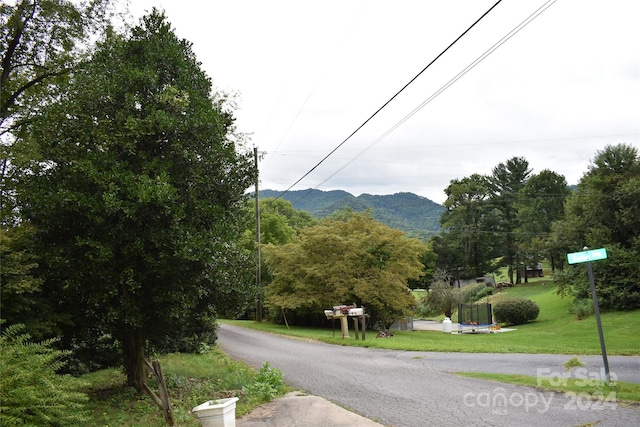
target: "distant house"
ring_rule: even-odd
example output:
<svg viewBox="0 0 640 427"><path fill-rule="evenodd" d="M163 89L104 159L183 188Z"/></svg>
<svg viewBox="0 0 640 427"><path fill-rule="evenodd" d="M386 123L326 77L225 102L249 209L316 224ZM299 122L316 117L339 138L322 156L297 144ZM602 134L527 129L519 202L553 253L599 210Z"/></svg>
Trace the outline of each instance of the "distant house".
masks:
<svg viewBox="0 0 640 427"><path fill-rule="evenodd" d="M453 280L452 286L456 288L463 288L467 286L482 283L489 287L495 287L495 278L492 276L483 276L472 279L459 279Z"/></svg>
<svg viewBox="0 0 640 427"><path fill-rule="evenodd" d="M520 270L520 275L524 278L528 278L543 277L543 268L542 264L538 263L536 267L527 267L523 270Z"/></svg>

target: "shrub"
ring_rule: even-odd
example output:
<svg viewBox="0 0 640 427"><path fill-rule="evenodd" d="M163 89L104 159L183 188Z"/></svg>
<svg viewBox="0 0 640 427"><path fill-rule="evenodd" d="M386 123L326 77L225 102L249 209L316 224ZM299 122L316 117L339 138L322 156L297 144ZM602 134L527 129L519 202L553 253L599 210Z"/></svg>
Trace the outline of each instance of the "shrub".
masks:
<svg viewBox="0 0 640 427"><path fill-rule="evenodd" d="M243 392L253 394L263 401L267 402L278 396L285 386L282 372L276 368L271 368L267 361L260 369L254 383L243 388Z"/></svg>
<svg viewBox="0 0 640 427"><path fill-rule="evenodd" d="M453 312L457 307L459 303L463 302L463 298L460 289L451 287L449 283L443 280L436 280L431 286L428 294L424 297L423 302L427 309L434 313L443 314L447 317L451 318Z"/></svg>
<svg viewBox="0 0 640 427"><path fill-rule="evenodd" d="M571 306L568 310L571 314L575 315L578 320L581 320L594 314L594 307L593 300L589 299L577 299L573 301Z"/></svg>
<svg viewBox="0 0 640 427"><path fill-rule="evenodd" d="M79 380L68 375L60 375L56 373L64 364L63 358L68 354L50 347L54 340L49 340L38 343L32 343L28 334L23 333L24 325L13 325L4 329L0 338L0 395L2 403L0 413L0 425L5 426L29 425L36 426L67 426L86 425L88 414L84 405L88 400L86 395L78 391L82 384Z"/></svg>
<svg viewBox="0 0 640 427"><path fill-rule="evenodd" d="M463 300L467 303L471 303L475 302L488 295L493 294L493 288L489 287L482 283L475 285L471 285L466 287L462 289Z"/></svg>
<svg viewBox="0 0 640 427"><path fill-rule="evenodd" d="M429 306L424 304L422 301L418 303L413 314L416 319L425 319L438 316L442 314L440 311L436 310Z"/></svg>
<svg viewBox="0 0 640 427"><path fill-rule="evenodd" d="M493 306L493 311L497 322L512 325L523 324L536 319L539 313L539 306L534 301L523 298L511 298L498 301Z"/></svg>

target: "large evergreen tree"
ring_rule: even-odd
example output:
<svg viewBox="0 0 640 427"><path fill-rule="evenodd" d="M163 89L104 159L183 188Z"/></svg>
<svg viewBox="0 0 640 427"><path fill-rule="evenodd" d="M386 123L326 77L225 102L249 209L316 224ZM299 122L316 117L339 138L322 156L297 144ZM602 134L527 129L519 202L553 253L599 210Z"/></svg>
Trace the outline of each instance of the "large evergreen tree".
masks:
<svg viewBox="0 0 640 427"><path fill-rule="evenodd" d="M199 342L215 339L215 317L220 310L241 311L254 294L251 255L237 247L244 217L243 195L254 179L250 152L240 153L231 112L225 107L224 96L211 94L211 81L200 68L188 42L177 38L163 14L153 11L126 37L111 34L96 50L91 61L74 73L68 91L40 114L23 135L27 144L37 147L39 158L24 166L19 196L24 219L35 227L45 297L66 317L67 323L60 325L65 343L87 342L97 335L110 337L120 346L129 384L142 391L146 378L145 349L191 350Z"/></svg>
<svg viewBox="0 0 640 427"><path fill-rule="evenodd" d="M503 257L502 264L508 268L508 273L511 283L514 283L514 272L518 273L521 266L518 249L516 231L519 225L517 214L517 199L519 191L523 188L531 172L528 162L524 157L513 157L493 168L490 180L491 204L499 213L500 218L498 227L494 229L495 233L492 237L496 242L500 242L501 248L500 252ZM520 282L518 275L516 282Z"/></svg>
<svg viewBox="0 0 640 427"><path fill-rule="evenodd" d="M446 189L447 199L444 204L446 210L442 215L440 220L445 232L438 238L434 240L434 248L439 252L438 267L442 270L446 270L457 279L467 279L481 276L493 270L493 259L496 255L489 232L493 228L496 218L495 214L488 203L490 192L488 178L477 174L468 177L452 180Z"/></svg>

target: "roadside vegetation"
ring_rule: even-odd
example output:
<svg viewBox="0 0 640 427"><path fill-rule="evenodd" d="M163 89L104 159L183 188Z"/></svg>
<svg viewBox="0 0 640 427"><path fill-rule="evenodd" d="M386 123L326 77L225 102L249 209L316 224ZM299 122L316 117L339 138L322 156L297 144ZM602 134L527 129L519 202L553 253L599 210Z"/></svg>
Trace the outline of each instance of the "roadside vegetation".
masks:
<svg viewBox="0 0 640 427"><path fill-rule="evenodd" d="M216 348L205 354L169 354L159 357L171 399L176 426L200 425L196 415L191 413L191 409L198 405L211 400L233 397L239 397L236 407L236 417L240 417L255 408L290 390L284 383L281 372L265 364L259 371L242 363L231 359ZM147 395L138 394L131 388L126 386L126 378L121 369L112 368L85 375L81 378L86 384L84 391L88 394L91 417L85 425L89 426L158 427L167 425L162 414ZM151 388L155 387L150 380Z"/></svg>

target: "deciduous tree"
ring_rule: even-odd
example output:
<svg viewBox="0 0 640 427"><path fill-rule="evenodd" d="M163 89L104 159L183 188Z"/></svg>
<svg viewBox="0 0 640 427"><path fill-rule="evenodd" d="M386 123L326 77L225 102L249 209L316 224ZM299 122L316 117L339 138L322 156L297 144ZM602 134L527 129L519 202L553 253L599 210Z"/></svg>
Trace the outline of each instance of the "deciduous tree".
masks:
<svg viewBox="0 0 640 427"><path fill-rule="evenodd" d="M298 240L282 246L267 245L264 251L274 280L266 287L266 301L269 306L282 309L321 313L325 309L342 303L364 305L374 321L380 321L387 326L394 321L410 313L416 302L407 285L408 279L417 279L422 272L421 255L425 249L424 244L416 239L408 238L403 232L392 229L372 219L368 214L355 214L344 220L324 220L321 224L303 229Z"/></svg>

